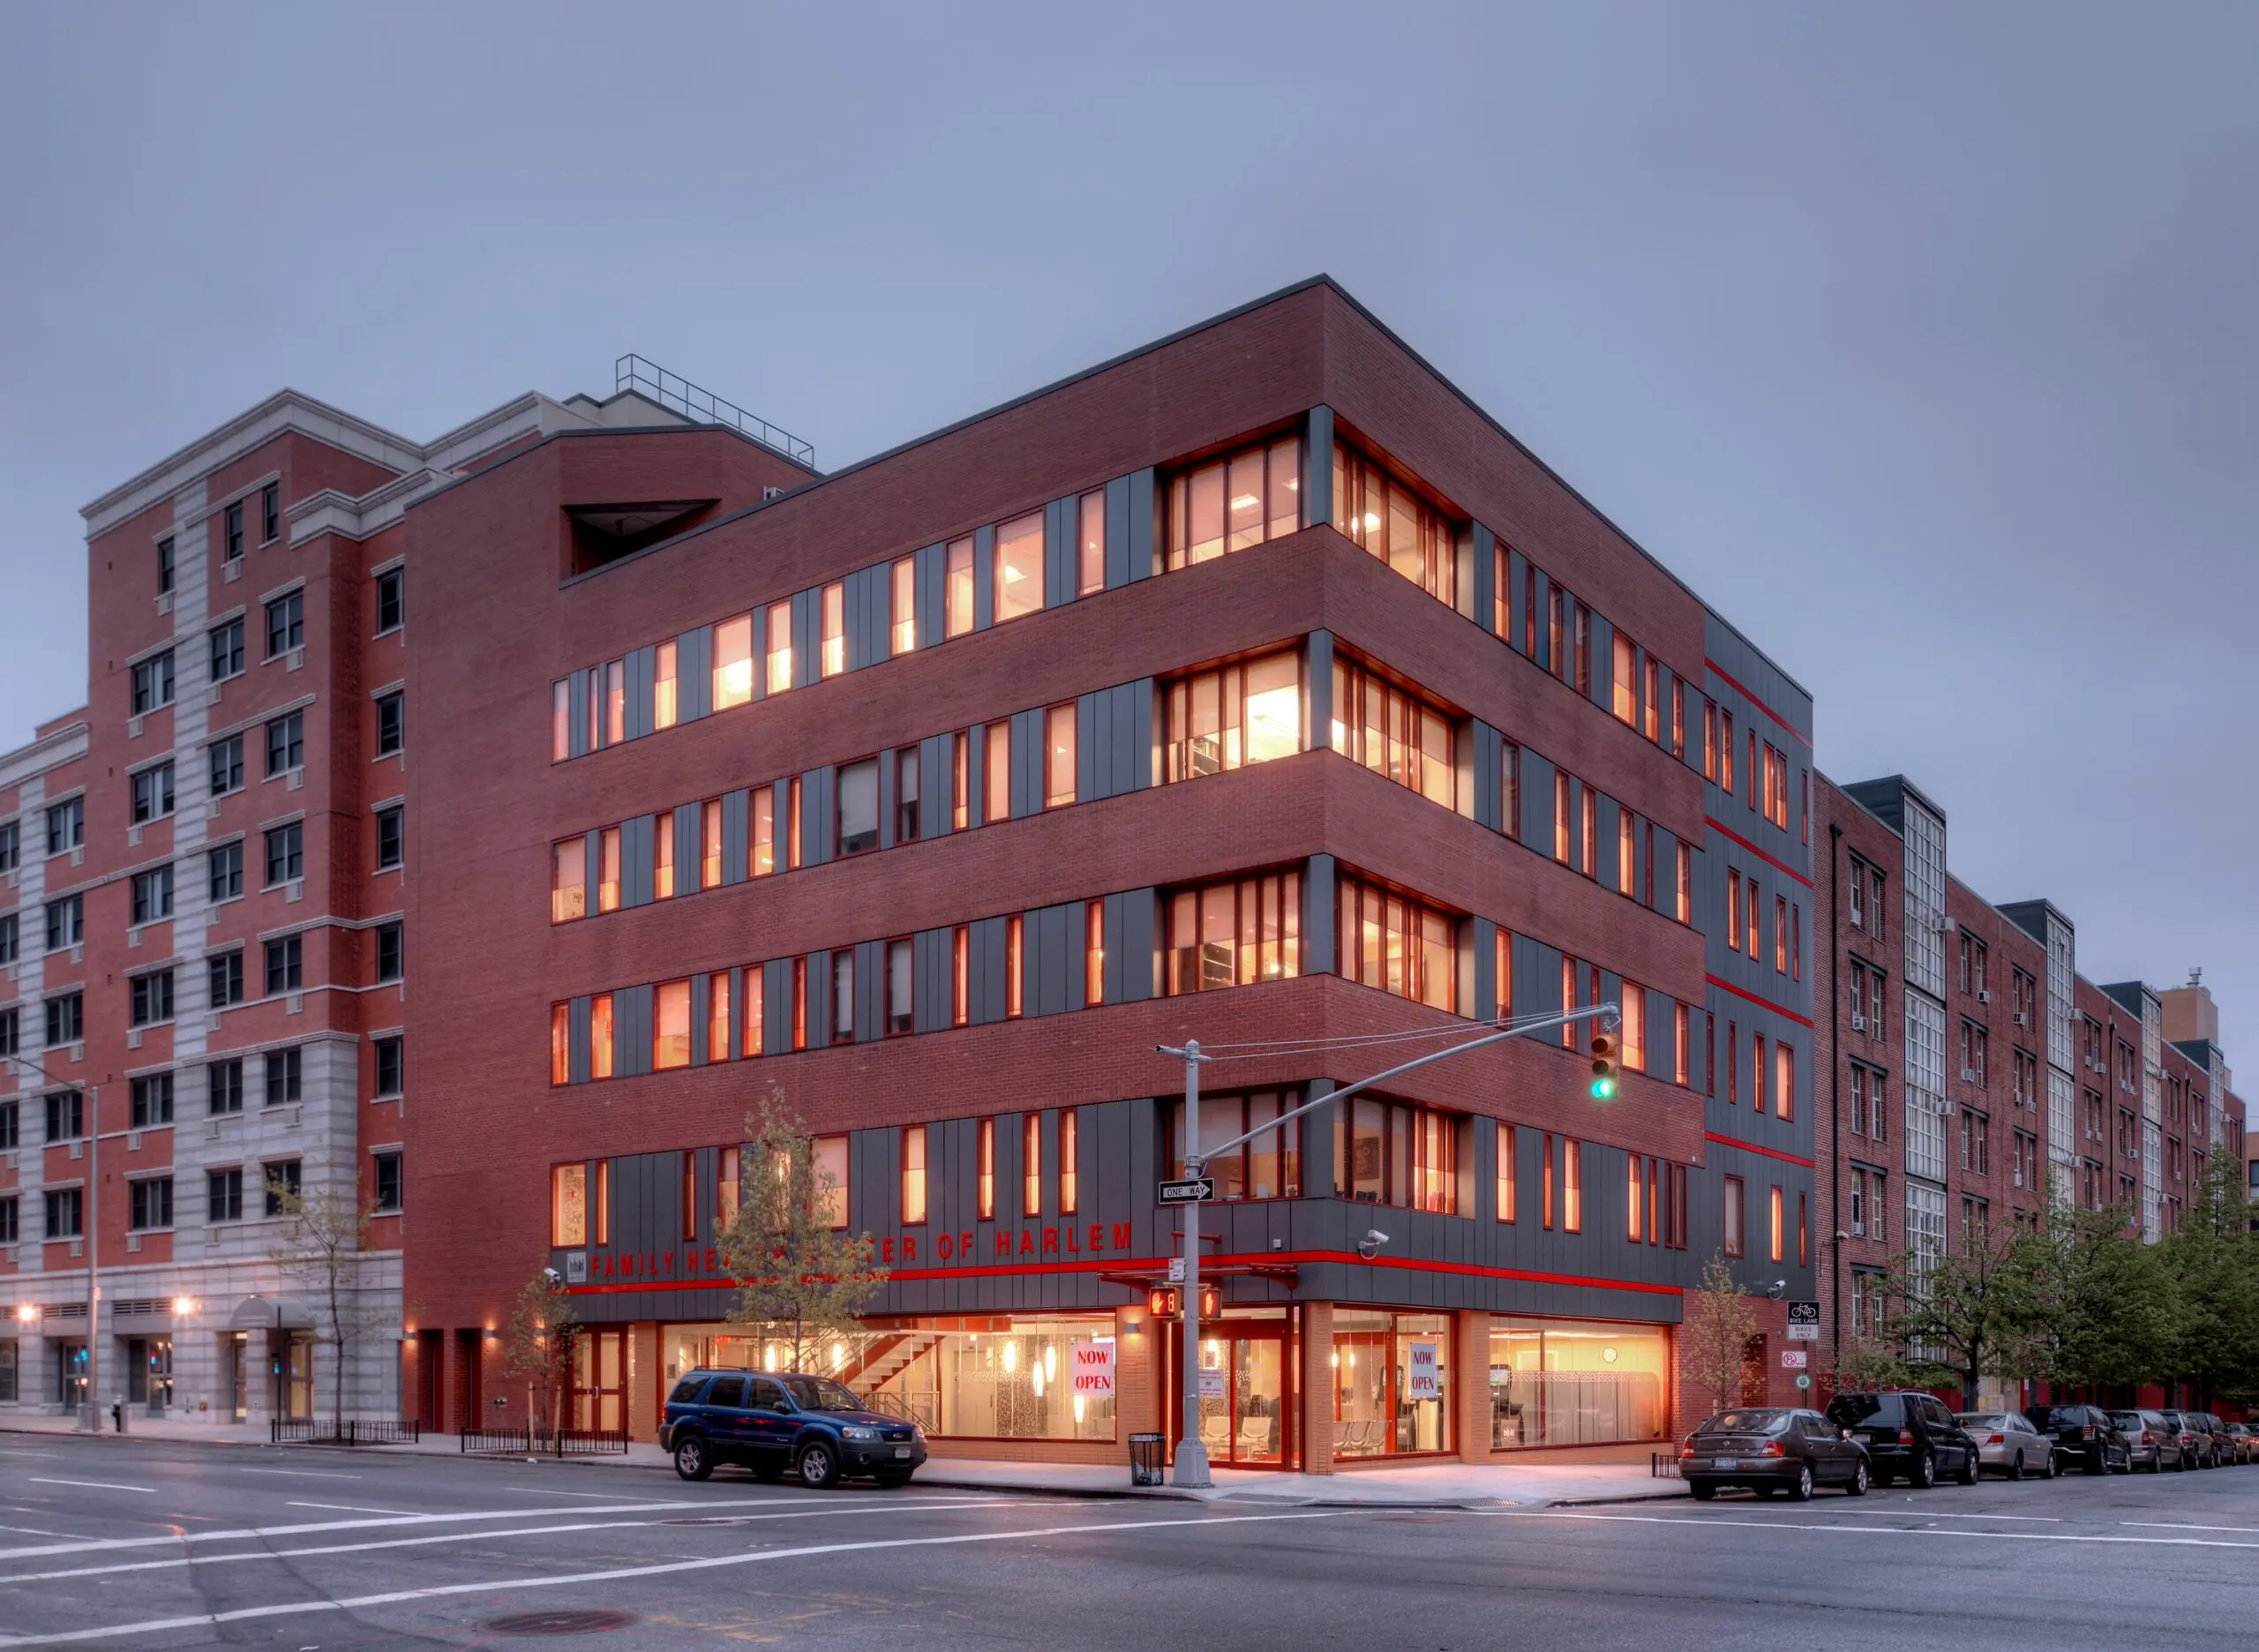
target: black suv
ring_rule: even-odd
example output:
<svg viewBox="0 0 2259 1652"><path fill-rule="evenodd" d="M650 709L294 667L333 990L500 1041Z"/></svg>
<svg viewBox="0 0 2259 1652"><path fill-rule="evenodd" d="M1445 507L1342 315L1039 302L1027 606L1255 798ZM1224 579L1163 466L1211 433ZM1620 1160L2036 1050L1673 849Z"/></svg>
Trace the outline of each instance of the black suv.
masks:
<svg viewBox="0 0 2259 1652"><path fill-rule="evenodd" d="M1925 1489L1947 1476L1963 1485L1976 1484L1979 1464L1978 1446L1934 1395L1918 1391L1839 1393L1827 1406L1827 1418L1867 1448L1874 1485L1886 1486L1901 1478Z"/></svg>
<svg viewBox="0 0 2259 1652"><path fill-rule="evenodd" d="M922 1431L911 1421L871 1411L855 1393L831 1378L810 1375L701 1370L684 1375L669 1396L659 1435L661 1448L671 1453L679 1477L704 1481L722 1463L741 1464L761 1480L777 1480L790 1468L810 1488L826 1489L849 1475L870 1476L884 1488L905 1485L927 1455Z"/></svg>
<svg viewBox="0 0 2259 1652"><path fill-rule="evenodd" d="M2054 1438L2060 1455L2078 1464L2090 1475L2101 1475L2114 1470L2131 1472L2132 1458L2128 1442L2113 1423L2109 1413L2098 1407L2083 1403L2031 1407L2025 1414L2037 1430Z"/></svg>

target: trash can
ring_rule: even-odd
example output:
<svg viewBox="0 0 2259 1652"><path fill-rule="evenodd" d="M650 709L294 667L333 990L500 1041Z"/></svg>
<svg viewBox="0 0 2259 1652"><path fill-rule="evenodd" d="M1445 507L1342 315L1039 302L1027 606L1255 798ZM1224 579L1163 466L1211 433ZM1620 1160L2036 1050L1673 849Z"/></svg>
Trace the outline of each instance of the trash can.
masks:
<svg viewBox="0 0 2259 1652"><path fill-rule="evenodd" d="M1132 1487L1152 1487L1164 1483L1163 1464L1166 1437L1160 1433L1132 1433L1129 1438Z"/></svg>

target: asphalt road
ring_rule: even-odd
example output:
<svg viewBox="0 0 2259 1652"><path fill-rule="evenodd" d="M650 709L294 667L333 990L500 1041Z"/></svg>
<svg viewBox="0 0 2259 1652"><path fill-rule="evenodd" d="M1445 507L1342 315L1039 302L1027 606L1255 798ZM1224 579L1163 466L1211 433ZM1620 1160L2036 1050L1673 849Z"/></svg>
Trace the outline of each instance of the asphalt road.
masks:
<svg viewBox="0 0 2259 1652"><path fill-rule="evenodd" d="M1820 1498L1805 1506L1732 1497L1561 1510L1413 1511L859 1490L817 1493L723 1474L698 1486L652 1469L186 1446L0 1435L0 1645L318 1648L514 1647L542 1641L601 1649L805 1643L844 1648L1251 1646L1463 1648L1624 1647L2090 1648L2248 1647L2259 1619L2259 1468Z"/></svg>

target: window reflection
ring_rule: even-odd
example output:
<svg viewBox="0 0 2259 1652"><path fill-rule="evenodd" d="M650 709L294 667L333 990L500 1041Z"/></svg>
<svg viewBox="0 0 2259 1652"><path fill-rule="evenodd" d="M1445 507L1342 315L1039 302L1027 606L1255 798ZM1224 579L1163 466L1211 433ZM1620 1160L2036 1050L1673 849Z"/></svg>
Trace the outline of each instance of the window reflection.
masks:
<svg viewBox="0 0 2259 1652"><path fill-rule="evenodd" d="M1164 779L1167 784L1295 754L1300 749L1302 711L1299 656L1291 649L1246 663L1196 674L1167 685L1164 714Z"/></svg>

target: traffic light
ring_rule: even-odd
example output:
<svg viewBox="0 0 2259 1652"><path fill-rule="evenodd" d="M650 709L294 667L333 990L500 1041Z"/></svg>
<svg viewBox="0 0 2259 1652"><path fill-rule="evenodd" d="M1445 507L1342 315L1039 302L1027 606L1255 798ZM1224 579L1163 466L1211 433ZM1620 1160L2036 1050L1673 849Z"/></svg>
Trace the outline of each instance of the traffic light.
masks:
<svg viewBox="0 0 2259 1652"><path fill-rule="evenodd" d="M1604 1031L1595 1031L1590 1042L1591 1067L1590 1095L1595 1100L1607 1101L1614 1100L1619 1092L1620 1074L1617 1041L1613 1035Z"/></svg>
<svg viewBox="0 0 2259 1652"><path fill-rule="evenodd" d="M1181 1311L1181 1296L1177 1290L1163 1288L1154 1288L1149 1291L1149 1311L1155 1319L1164 1319L1176 1317Z"/></svg>
<svg viewBox="0 0 2259 1652"><path fill-rule="evenodd" d="M1201 1290L1199 1303L1199 1314L1203 1319L1212 1319L1218 1317L1220 1310L1220 1296L1214 1286L1204 1285Z"/></svg>

